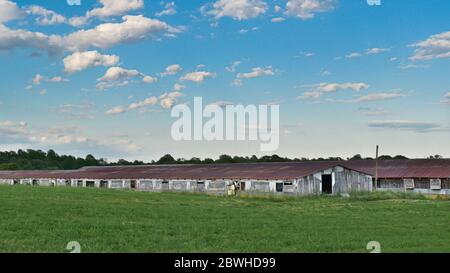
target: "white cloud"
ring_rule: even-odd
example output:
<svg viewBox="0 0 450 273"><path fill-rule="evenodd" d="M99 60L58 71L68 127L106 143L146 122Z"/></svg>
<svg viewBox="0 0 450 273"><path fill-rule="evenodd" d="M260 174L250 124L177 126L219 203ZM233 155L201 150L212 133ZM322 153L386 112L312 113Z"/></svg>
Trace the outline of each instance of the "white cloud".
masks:
<svg viewBox="0 0 450 273"><path fill-rule="evenodd" d="M165 16L169 16L174 15L178 12L176 10L176 6L175 2L168 2L170 3L166 3L164 7L164 10L155 14L158 17Z"/></svg>
<svg viewBox="0 0 450 273"><path fill-rule="evenodd" d="M142 80L143 80L143 82L148 84L157 82L157 78L155 77L150 76L146 75L147 76L144 76Z"/></svg>
<svg viewBox="0 0 450 273"><path fill-rule="evenodd" d="M51 55L60 55L65 51L83 51L92 48L99 48L106 49L124 43L128 43L148 38L155 38L160 34L168 36L182 31L181 29L173 27L159 20L151 19L139 15L137 16L124 16L121 23L107 23L98 25L94 28L90 29L77 31L66 36L54 35L48 35L38 32L33 32L19 29L15 30L10 29L0 23L0 50L12 50L16 48L31 48L45 50Z"/></svg>
<svg viewBox="0 0 450 273"><path fill-rule="evenodd" d="M64 78L60 76L57 76L47 79L47 82L52 82L56 83L61 82L68 82L69 80Z"/></svg>
<svg viewBox="0 0 450 273"><path fill-rule="evenodd" d="M117 64L120 60L119 56L113 55L103 55L96 51L87 51L83 52L76 52L69 56L68 56L63 60L65 72L69 73L73 73L81 71L90 67L99 66L112 66Z"/></svg>
<svg viewBox="0 0 450 273"><path fill-rule="evenodd" d="M50 110L58 114L63 116L67 119L74 120L91 120L95 118L92 113L93 108L94 110L95 104L92 102L82 102L84 103L76 104L65 104L54 107L51 107Z"/></svg>
<svg viewBox="0 0 450 273"><path fill-rule="evenodd" d="M57 76L50 78L45 77L40 74L36 74L32 80L32 83L35 85L39 85L44 82L56 83L63 82L68 82L69 80L64 78L60 76ZM28 88L26 89L30 89L32 88Z"/></svg>
<svg viewBox="0 0 450 273"><path fill-rule="evenodd" d="M186 88L187 87L183 85L178 83L175 83L173 87L173 90L176 91L180 91Z"/></svg>
<svg viewBox="0 0 450 273"><path fill-rule="evenodd" d="M239 34L243 34L247 33L251 31L256 31L260 28L256 27L253 27L249 29L241 29L239 30Z"/></svg>
<svg viewBox="0 0 450 273"><path fill-rule="evenodd" d="M241 79L237 79L237 78L233 80L231 84L233 86L241 86L243 85L243 81Z"/></svg>
<svg viewBox="0 0 450 273"><path fill-rule="evenodd" d="M300 55L295 55L294 58L295 58L308 57L306 58L312 57L316 54L312 52L305 52L303 51L298 54Z"/></svg>
<svg viewBox="0 0 450 273"><path fill-rule="evenodd" d="M238 79L247 79L260 77L265 76L272 76L276 74L271 66L269 66L265 68L258 67L252 68L252 71L247 73L238 73L237 76Z"/></svg>
<svg viewBox="0 0 450 273"><path fill-rule="evenodd" d="M367 116L383 116L392 115L393 113L392 111L382 108L373 108L361 107L357 109L360 112L364 115Z"/></svg>
<svg viewBox="0 0 450 273"><path fill-rule="evenodd" d="M145 99L145 100L133 103L128 106L128 110L134 110L142 108L147 106L151 106L157 104L158 102L158 98L154 96L150 97Z"/></svg>
<svg viewBox="0 0 450 273"><path fill-rule="evenodd" d="M170 93L166 93L160 96L159 98L161 107L165 109L171 108L175 103L177 100L177 98L183 96L183 94L179 92L172 92Z"/></svg>
<svg viewBox="0 0 450 273"><path fill-rule="evenodd" d="M354 100L351 101L354 102L362 102L375 101L388 100L398 98L405 97L408 95L401 93L374 93L362 96L361 96Z"/></svg>
<svg viewBox="0 0 450 273"><path fill-rule="evenodd" d="M34 85L40 85L41 83L44 79L44 77L42 75L38 74L36 74L32 81Z"/></svg>
<svg viewBox="0 0 450 273"><path fill-rule="evenodd" d="M394 92L390 93L373 93L361 96L358 97L354 99L342 100L329 100L329 101L345 103L355 103L364 102L381 101L390 100L405 97L409 96L408 95L403 93L397 92Z"/></svg>
<svg viewBox="0 0 450 273"><path fill-rule="evenodd" d="M125 81L115 82L100 82L96 84L96 88L100 90L106 90L106 89L122 87L129 85L130 82L127 80L123 80Z"/></svg>
<svg viewBox="0 0 450 273"><path fill-rule="evenodd" d="M350 59L362 57L362 54L357 52L352 52L354 53L351 53L345 56L346 58Z"/></svg>
<svg viewBox="0 0 450 273"><path fill-rule="evenodd" d="M27 135L28 131L27 130L27 124L24 122L3 121L2 121L0 121L0 135L12 137L19 137L25 135Z"/></svg>
<svg viewBox="0 0 450 273"><path fill-rule="evenodd" d="M435 59L439 59L450 58L450 31L430 36L429 38L425 40L412 45L411 46L416 48L415 53L409 58L412 60L417 61L415 60L423 61Z"/></svg>
<svg viewBox="0 0 450 273"><path fill-rule="evenodd" d="M216 75L216 73L204 71L197 71L189 73L188 73L180 78L181 81L189 81L199 83L203 82L206 78L214 78Z"/></svg>
<svg viewBox="0 0 450 273"><path fill-rule="evenodd" d="M55 149L57 147L61 148L61 147L80 150L92 151L94 148L116 153L117 151L134 152L142 148L130 140L126 140L97 139L88 137L82 134L81 128L74 126L54 126L47 129L40 129L38 130L30 128L27 123L23 122L5 121L0 121L0 136L2 136L19 142L21 147L28 143L33 143L33 146L39 145L39 147L43 147Z"/></svg>
<svg viewBox="0 0 450 273"><path fill-rule="evenodd" d="M61 24L66 22L66 18L63 16L53 11L47 9L43 7L35 5L26 8L26 12L29 14L37 16L36 21L37 24L44 25L54 25Z"/></svg>
<svg viewBox="0 0 450 273"><path fill-rule="evenodd" d="M71 51L78 51L93 47L105 49L116 45L135 41L150 37L154 37L158 34L164 33L168 33L172 34L180 32L180 30L170 26L164 22L155 19L151 19L141 16L143 15L132 16L129 15L122 17L123 22L119 23L109 23L101 24L92 29L78 31L61 38L60 41L64 47Z"/></svg>
<svg viewBox="0 0 450 273"><path fill-rule="evenodd" d="M360 91L369 88L369 85L365 83L359 82L361 83L355 83L350 82L346 83L322 83L315 85L313 85L317 91L325 93L334 92L341 90L347 90Z"/></svg>
<svg viewBox="0 0 450 273"><path fill-rule="evenodd" d="M117 66L115 66L108 69L103 77L99 78L97 81L102 82L122 82L125 80L132 78L138 77L142 77L142 81L146 83L151 83L156 82L157 79L153 77L145 75L137 70L133 69L127 69Z"/></svg>
<svg viewBox="0 0 450 273"><path fill-rule="evenodd" d="M98 79L98 81L116 81L139 76L143 75L138 71L136 70L130 70L119 67L110 67L106 72L104 76Z"/></svg>
<svg viewBox="0 0 450 273"><path fill-rule="evenodd" d="M162 78L163 77L173 75L175 75L184 69L178 64L172 64L174 65L170 65L164 70L166 71L160 74Z"/></svg>
<svg viewBox="0 0 450 273"><path fill-rule="evenodd" d="M249 79L266 76L271 76L275 75L275 72L271 66L268 66L264 68L258 67L252 68L252 71L247 73L239 73L237 74L235 79L232 81L231 85L236 86L242 86L243 84L243 79Z"/></svg>
<svg viewBox="0 0 450 273"><path fill-rule="evenodd" d="M407 130L419 132L427 132L429 131L441 129L441 125L429 122L425 122L406 120L384 120L382 121L373 121L369 123L369 127L378 128L390 129L403 130Z"/></svg>
<svg viewBox="0 0 450 273"><path fill-rule="evenodd" d="M440 102L443 104L449 105L450 107L450 92L448 93L444 96L444 99Z"/></svg>
<svg viewBox="0 0 450 273"><path fill-rule="evenodd" d="M398 66L398 68L403 70L414 69L424 68L428 68L430 66L424 65L415 64L411 63L413 64L402 64Z"/></svg>
<svg viewBox="0 0 450 273"><path fill-rule="evenodd" d="M271 21L271 22L276 23L285 21L286 19L282 17L274 17L276 18L272 18Z"/></svg>
<svg viewBox="0 0 450 273"><path fill-rule="evenodd" d="M16 3L6 0L0 0L0 23L2 23L21 18L23 15L23 13L17 5Z"/></svg>
<svg viewBox="0 0 450 273"><path fill-rule="evenodd" d="M67 4L70 6L74 6L74 5L78 6L81 5L81 0L66 0Z"/></svg>
<svg viewBox="0 0 450 273"><path fill-rule="evenodd" d="M128 110L122 106L118 106L114 107L106 111L106 114L109 115L115 115L119 114L124 113Z"/></svg>
<svg viewBox="0 0 450 273"><path fill-rule="evenodd" d="M54 40L59 40L58 36L48 36L42 33L38 32L33 32L25 30L12 30L5 26L0 23L0 50L12 50L16 48L33 48L42 50L47 51L49 55L58 55L61 51L61 46Z"/></svg>
<svg viewBox="0 0 450 273"><path fill-rule="evenodd" d="M103 19L110 17L119 16L126 14L130 11L141 9L144 7L144 0L98 0L102 5L102 7L91 10L87 12L85 16L71 18L70 23L74 26L80 26L86 24L89 20L91 18L97 17Z"/></svg>
<svg viewBox="0 0 450 273"><path fill-rule="evenodd" d="M234 61L231 65L226 67L226 69L225 67L226 71L233 73L237 72L236 71L236 68L242 63L239 61Z"/></svg>
<svg viewBox="0 0 450 273"><path fill-rule="evenodd" d="M131 103L128 107L122 106L116 106L106 111L105 114L110 115L116 115L124 113L131 111L138 110L146 107L155 105L159 103L162 108L167 109L172 107L176 102L178 97L184 96L179 92L173 91L175 92L165 93L158 97L152 96L145 99L144 100Z"/></svg>
<svg viewBox="0 0 450 273"><path fill-rule="evenodd" d="M257 17L267 12L268 6L264 1L260 0L219 0L212 4L212 8L208 10L208 6L203 6L202 9L203 13L213 16L217 19L224 17L230 17L236 20L245 20Z"/></svg>
<svg viewBox="0 0 450 273"><path fill-rule="evenodd" d="M142 78L142 82L147 83L153 83L157 81L157 78L145 75L137 70L131 70L116 66L109 68L103 76L96 81L100 82L96 85L97 88L102 90L115 87L119 87L128 85L130 79L139 77Z"/></svg>
<svg viewBox="0 0 450 273"><path fill-rule="evenodd" d="M297 98L302 99L317 99L321 97L327 93L333 93L341 90L345 90L360 91L369 88L369 85L365 83L355 83L350 82L346 83L323 83L312 85L312 90L308 92L303 93L300 97Z"/></svg>
<svg viewBox="0 0 450 273"><path fill-rule="evenodd" d="M290 16L294 16L304 20L310 19L314 18L315 14L321 12L325 12L334 9L336 2L335 0L289 0L286 5L286 9L285 13Z"/></svg>
<svg viewBox="0 0 450 273"><path fill-rule="evenodd" d="M369 48L371 49L367 49L366 52L367 55L372 55L379 54L385 52L389 52L390 50L390 48Z"/></svg>

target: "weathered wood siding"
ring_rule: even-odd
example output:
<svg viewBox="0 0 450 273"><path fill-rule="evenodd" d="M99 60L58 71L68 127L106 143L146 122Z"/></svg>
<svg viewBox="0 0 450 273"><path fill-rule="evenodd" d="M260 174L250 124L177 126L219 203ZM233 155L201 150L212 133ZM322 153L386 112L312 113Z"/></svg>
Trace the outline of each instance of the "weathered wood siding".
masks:
<svg viewBox="0 0 450 273"><path fill-rule="evenodd" d="M333 193L341 193L362 192L368 192L372 191L372 177L362 173L351 170L345 169L336 170L334 173L335 181L333 188Z"/></svg>

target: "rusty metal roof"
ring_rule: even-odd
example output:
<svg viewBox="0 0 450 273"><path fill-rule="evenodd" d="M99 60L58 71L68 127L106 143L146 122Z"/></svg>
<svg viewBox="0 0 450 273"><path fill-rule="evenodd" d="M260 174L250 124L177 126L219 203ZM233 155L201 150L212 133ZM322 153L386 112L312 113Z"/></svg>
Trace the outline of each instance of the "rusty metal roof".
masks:
<svg viewBox="0 0 450 273"><path fill-rule="evenodd" d="M337 166L337 162L305 162L303 163L266 163L244 164L216 164L194 165L157 165L135 166L92 167L87 167L74 171L26 171L0 172L0 178L9 179L40 178L81 179L206 179L262 179L260 180L294 179L306 176Z"/></svg>
<svg viewBox="0 0 450 273"><path fill-rule="evenodd" d="M398 178L450 178L450 159L415 159L411 160L379 160L378 168L379 178L393 179ZM368 173L375 176L375 160L357 160L355 161L346 161L342 163L343 166L362 172Z"/></svg>
<svg viewBox="0 0 450 273"><path fill-rule="evenodd" d="M250 179L273 180L294 179L310 175L336 166L340 166L366 174L375 175L375 160L362 160L360 161L320 161L277 163L225 164L183 165L156 165L134 166L88 167L73 171L0 171L0 179L48 178L53 179L59 178L64 179L206 179ZM379 160L379 178L450 178L450 160Z"/></svg>

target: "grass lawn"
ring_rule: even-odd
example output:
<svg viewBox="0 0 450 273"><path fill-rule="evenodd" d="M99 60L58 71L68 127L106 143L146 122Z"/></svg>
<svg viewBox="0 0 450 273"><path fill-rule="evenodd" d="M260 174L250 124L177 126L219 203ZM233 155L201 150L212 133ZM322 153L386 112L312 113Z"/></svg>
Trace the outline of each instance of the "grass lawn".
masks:
<svg viewBox="0 0 450 273"><path fill-rule="evenodd" d="M385 193L358 195L350 198L330 197L278 198L231 198L189 194L139 192L92 189L33 187L20 186L0 186L0 252L68 252L65 248L69 241L79 241L83 252L368 252L365 247L369 241L380 241L383 252L450 252L450 201L428 200L423 197Z"/></svg>

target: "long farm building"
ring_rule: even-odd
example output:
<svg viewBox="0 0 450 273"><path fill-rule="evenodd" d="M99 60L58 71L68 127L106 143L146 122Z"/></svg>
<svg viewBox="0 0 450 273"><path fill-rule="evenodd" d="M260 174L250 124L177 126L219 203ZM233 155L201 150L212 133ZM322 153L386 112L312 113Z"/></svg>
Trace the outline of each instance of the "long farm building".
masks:
<svg viewBox="0 0 450 273"><path fill-rule="evenodd" d="M450 160L379 160L377 169L374 160L348 161L311 161L307 162L230 164L188 165L154 165L134 166L88 167L72 171L0 171L0 184L81 187L89 187L119 189L131 189L145 191L155 191L198 192L222 195L230 193L230 187L234 191L252 194L274 194L297 195L326 194L345 194L361 191L369 192L375 190L409 191L430 194L450 194ZM378 179L374 181L377 173Z"/></svg>

